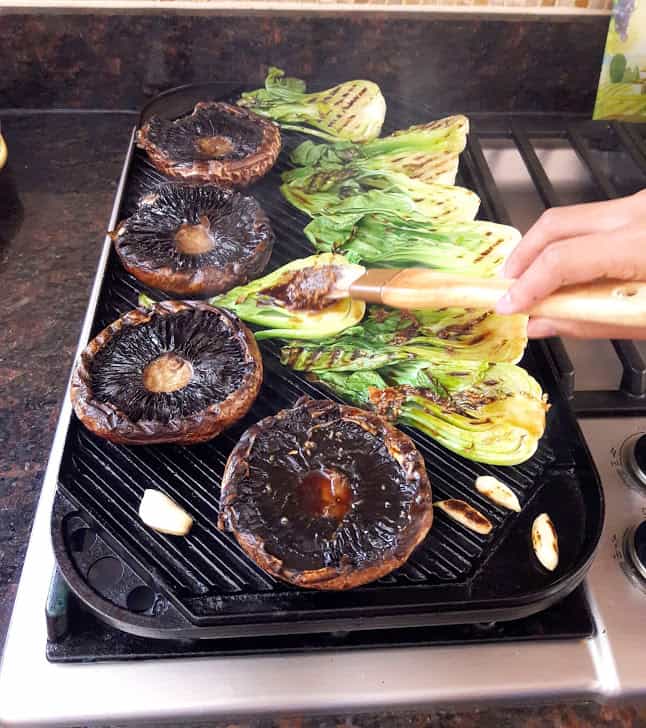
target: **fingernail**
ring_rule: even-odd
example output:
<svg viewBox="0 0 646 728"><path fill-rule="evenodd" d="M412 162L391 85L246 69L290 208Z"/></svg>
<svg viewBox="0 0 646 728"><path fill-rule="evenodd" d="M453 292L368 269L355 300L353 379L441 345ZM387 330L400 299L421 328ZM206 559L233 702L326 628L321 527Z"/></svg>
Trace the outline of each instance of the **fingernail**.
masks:
<svg viewBox="0 0 646 728"><path fill-rule="evenodd" d="M496 305L496 312L502 314L509 314L514 313L516 309L510 295L508 291L499 300Z"/></svg>

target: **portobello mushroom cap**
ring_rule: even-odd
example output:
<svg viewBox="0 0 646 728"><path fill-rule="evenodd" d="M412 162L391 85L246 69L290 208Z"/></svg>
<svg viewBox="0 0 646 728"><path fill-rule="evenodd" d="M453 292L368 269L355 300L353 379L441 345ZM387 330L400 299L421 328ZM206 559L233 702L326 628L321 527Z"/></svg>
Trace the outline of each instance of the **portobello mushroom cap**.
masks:
<svg viewBox="0 0 646 728"><path fill-rule="evenodd" d="M245 415L253 403L261 386L263 371L260 353L252 333L234 314L201 302L165 301L154 305L150 311L133 310L116 320L97 335L83 351L72 378L71 395L74 411L83 424L94 433L113 442L131 444L145 444L169 442L184 444L201 442L211 439Z"/></svg>
<svg viewBox="0 0 646 728"><path fill-rule="evenodd" d="M126 270L147 285L181 297L205 297L225 292L260 275L269 261L273 247L274 235L265 213L253 197L213 186L197 187L179 184L165 184L148 196L142 197L134 214L117 225L111 235L117 254Z"/></svg>
<svg viewBox="0 0 646 728"><path fill-rule="evenodd" d="M214 183L229 187L244 187L260 178L274 165L281 148L281 136L277 125L247 109L222 102L198 102L191 114L174 120L152 117L137 132L137 145L145 150L154 166L170 177L194 183Z"/></svg>
<svg viewBox="0 0 646 728"><path fill-rule="evenodd" d="M433 521L431 489L423 459L409 438L375 414L326 400L304 398L295 407L266 418L249 428L231 453L223 477L218 527L232 532L246 554L269 574L300 587L329 590L344 590L376 580L402 565L425 537Z"/></svg>

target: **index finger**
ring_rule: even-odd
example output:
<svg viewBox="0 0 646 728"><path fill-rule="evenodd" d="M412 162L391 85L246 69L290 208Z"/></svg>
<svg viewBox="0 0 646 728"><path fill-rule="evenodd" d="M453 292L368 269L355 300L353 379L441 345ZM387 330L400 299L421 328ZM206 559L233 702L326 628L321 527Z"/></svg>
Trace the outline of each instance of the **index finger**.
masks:
<svg viewBox="0 0 646 728"><path fill-rule="evenodd" d="M632 230L624 228L611 233L582 236L556 242L546 247L515 282L499 302L495 310L504 314L530 311L535 304L560 287L602 278L614 278L624 280L636 280L646 276L646 257L643 253L643 232L638 228Z"/></svg>
<svg viewBox="0 0 646 728"><path fill-rule="evenodd" d="M525 235L511 254L504 267L505 277L518 278L546 247L551 243L573 237L616 229L625 223L628 210L634 204L632 198L624 198L618 200L589 203L547 209Z"/></svg>

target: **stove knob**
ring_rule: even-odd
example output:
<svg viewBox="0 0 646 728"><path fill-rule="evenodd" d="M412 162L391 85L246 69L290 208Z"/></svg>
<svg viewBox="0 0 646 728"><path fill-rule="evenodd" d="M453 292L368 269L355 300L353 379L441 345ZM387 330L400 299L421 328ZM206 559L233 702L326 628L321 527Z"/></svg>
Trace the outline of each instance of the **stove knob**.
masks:
<svg viewBox="0 0 646 728"><path fill-rule="evenodd" d="M637 525L626 532L625 547L626 554L631 565L644 580L646 580L646 520Z"/></svg>
<svg viewBox="0 0 646 728"><path fill-rule="evenodd" d="M621 460L623 473L627 481L631 485L636 485L643 489L646 489L646 434L642 433L637 433L628 438L623 444L621 448Z"/></svg>

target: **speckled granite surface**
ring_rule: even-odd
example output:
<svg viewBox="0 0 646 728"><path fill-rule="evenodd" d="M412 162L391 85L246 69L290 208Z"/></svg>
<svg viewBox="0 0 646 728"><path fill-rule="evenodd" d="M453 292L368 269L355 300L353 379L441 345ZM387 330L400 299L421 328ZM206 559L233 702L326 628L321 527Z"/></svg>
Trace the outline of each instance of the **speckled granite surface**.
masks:
<svg viewBox="0 0 646 728"><path fill-rule="evenodd" d="M62 397L70 369L96 263L108 219L134 116L122 114L82 115L57 114L50 115L2 118L2 131L9 147L9 163L0 174L0 307L2 323L2 344L0 348L0 571L0 645L5 630L17 584L34 511Z"/></svg>
<svg viewBox="0 0 646 728"><path fill-rule="evenodd" d="M421 98L438 112L458 109L462 111L592 111L608 24L608 17L549 18L510 20L428 16L405 19L381 14L346 17L252 14L247 15L117 14L41 14L35 15L0 15L0 107L29 107L136 108L160 90L184 83L211 81L262 83L268 64L280 66L299 76L334 83L357 76L368 78L412 99Z"/></svg>

